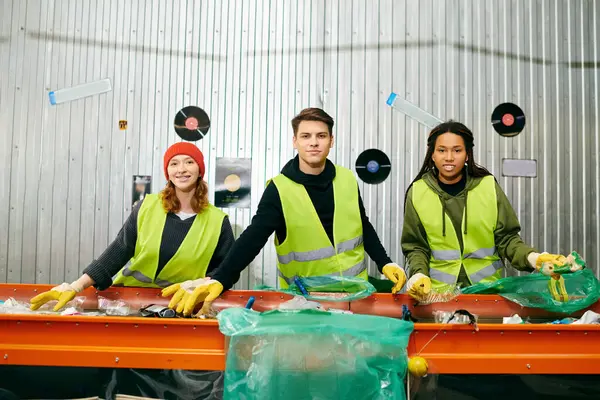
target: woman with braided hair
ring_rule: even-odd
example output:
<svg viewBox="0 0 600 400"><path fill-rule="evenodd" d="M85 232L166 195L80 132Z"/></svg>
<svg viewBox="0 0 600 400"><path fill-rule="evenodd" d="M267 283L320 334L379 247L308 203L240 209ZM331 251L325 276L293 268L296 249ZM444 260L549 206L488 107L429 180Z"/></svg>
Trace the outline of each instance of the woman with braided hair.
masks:
<svg viewBox="0 0 600 400"><path fill-rule="evenodd" d="M440 289L459 283L463 288L478 283L488 283L501 279L506 258L515 269L532 272L543 262L557 260L562 256L545 253L540 254L521 239L519 221L506 195L491 173L485 168L476 164L473 156L474 134L462 123L450 120L433 128L428 136L426 157L420 171L406 192L404 222L401 243L403 252L407 260L410 279L406 282L407 292L417 299L428 294L431 289Z"/></svg>

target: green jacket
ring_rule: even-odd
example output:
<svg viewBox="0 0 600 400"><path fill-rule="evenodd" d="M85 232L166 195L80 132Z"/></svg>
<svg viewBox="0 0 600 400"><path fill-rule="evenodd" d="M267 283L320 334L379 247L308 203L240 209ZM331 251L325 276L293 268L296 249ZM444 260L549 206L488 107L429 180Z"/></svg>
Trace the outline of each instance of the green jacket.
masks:
<svg viewBox="0 0 600 400"><path fill-rule="evenodd" d="M533 270L527 259L528 254L537 250L524 243L519 234L521 229L520 224L510 202L497 182L496 187L498 210L498 220L496 229L494 233L496 245L500 257L510 262L513 267L522 271L529 271ZM431 254L425 230L412 203L412 186L407 192L405 203L404 222L401 241L403 254L405 255L411 276L417 273L422 273L429 276L429 262ZM439 195L441 200L445 202L446 211L456 231L461 248L463 251L463 242L461 224L466 202L465 192L474 189L482 179L467 177L466 186L464 190L454 197L443 191L440 187L434 174L430 172L422 178L433 191ZM463 265L457 282L463 287L470 285ZM467 210L468 214L477 210Z"/></svg>

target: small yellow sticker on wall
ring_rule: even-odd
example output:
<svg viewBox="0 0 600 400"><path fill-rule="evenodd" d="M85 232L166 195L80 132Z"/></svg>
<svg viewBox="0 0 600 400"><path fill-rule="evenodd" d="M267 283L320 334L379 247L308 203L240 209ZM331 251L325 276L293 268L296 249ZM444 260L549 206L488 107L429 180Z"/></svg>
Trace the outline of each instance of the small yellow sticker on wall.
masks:
<svg viewBox="0 0 600 400"><path fill-rule="evenodd" d="M126 130L127 128L127 121L125 120L120 120L119 123L119 129L122 130Z"/></svg>

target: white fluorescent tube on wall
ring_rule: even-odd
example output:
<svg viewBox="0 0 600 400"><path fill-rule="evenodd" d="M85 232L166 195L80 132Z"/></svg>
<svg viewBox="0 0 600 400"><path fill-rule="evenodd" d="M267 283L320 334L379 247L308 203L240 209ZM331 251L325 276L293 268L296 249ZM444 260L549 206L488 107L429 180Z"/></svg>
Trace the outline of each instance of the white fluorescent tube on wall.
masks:
<svg viewBox="0 0 600 400"><path fill-rule="evenodd" d="M68 88L65 88L49 92L49 96L50 104L53 105L59 104L98 94L104 93L112 90L110 79L106 78L98 81L87 83Z"/></svg>

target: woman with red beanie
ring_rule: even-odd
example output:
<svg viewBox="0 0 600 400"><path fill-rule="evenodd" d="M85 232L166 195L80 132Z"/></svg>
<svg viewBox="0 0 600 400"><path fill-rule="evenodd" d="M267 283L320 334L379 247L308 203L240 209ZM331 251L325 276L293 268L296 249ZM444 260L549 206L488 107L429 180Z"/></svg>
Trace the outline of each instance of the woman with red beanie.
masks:
<svg viewBox="0 0 600 400"><path fill-rule="evenodd" d="M190 304L191 309L184 307L194 289L211 281L204 276L219 265L234 242L233 232L227 215L208 202L208 186L204 180L205 168L203 154L194 143L180 142L169 147L164 156L164 171L168 185L158 194L149 194L133 208L132 212L114 241L108 247L101 256L86 268L82 276L71 284L64 283L31 299L31 307L34 311L50 300L58 300L55 311L60 309L80 292L91 285L102 291L112 285L140 287L163 287L163 296L174 295L169 306L189 316L196 304ZM204 300L196 297L194 303Z"/></svg>

